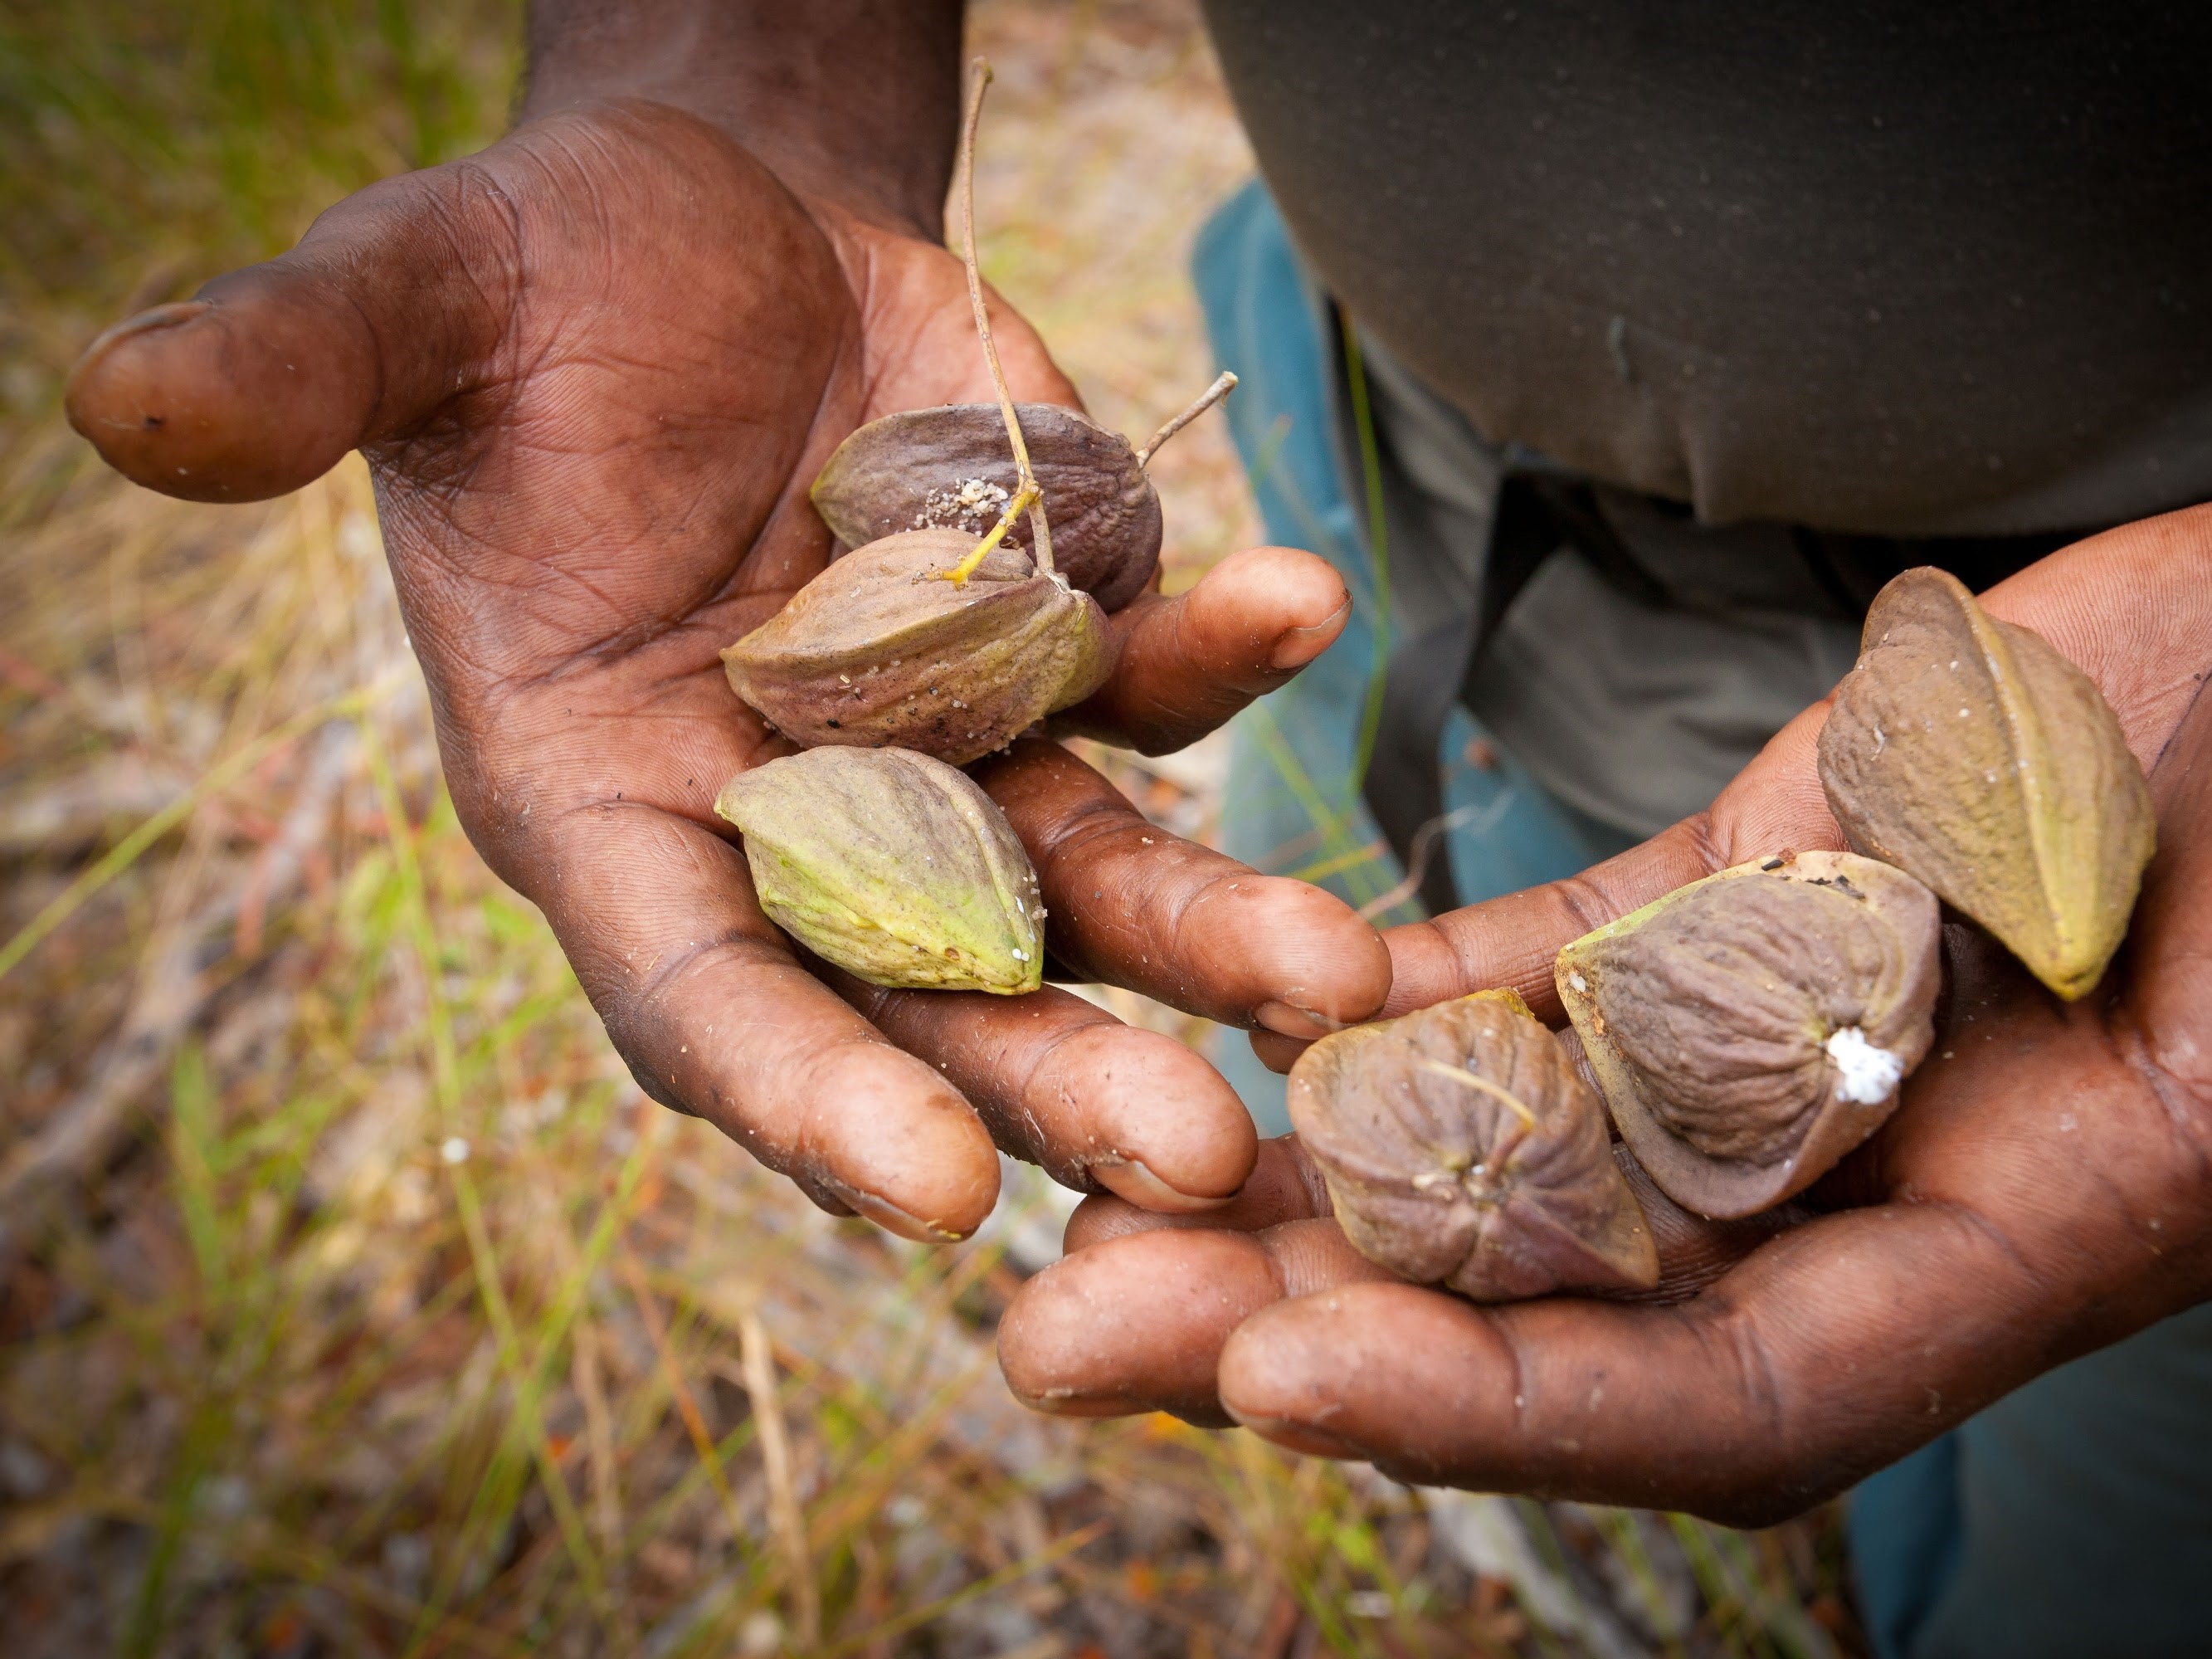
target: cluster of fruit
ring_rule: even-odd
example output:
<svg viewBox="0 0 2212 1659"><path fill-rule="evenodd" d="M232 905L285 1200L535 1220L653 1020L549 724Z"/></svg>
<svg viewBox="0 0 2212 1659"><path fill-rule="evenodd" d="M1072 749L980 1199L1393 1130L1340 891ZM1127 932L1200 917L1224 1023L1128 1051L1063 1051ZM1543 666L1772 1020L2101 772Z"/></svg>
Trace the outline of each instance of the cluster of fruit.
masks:
<svg viewBox="0 0 2212 1659"><path fill-rule="evenodd" d="M844 551L771 617L721 653L735 693L803 752L741 773L721 791L715 809L740 829L760 902L774 921L815 954L877 985L1021 994L1041 984L1043 910L1028 856L998 807L958 768L1000 749L1036 722L1097 690L1112 666L1105 617L1146 589L1158 562L1164 520L1146 467L1161 444L1234 387L1226 374L1140 449L1067 409L1013 403L1005 388L976 265L973 210L973 147L988 68L978 63L960 149L965 262L975 326L999 401L893 413L852 432L813 482L811 501Z"/></svg>
<svg viewBox="0 0 2212 1659"><path fill-rule="evenodd" d="M2094 988L2124 938L2154 840L2149 789L2113 713L2093 682L2039 635L1990 617L1954 577L1927 568L1903 573L1875 599L1855 669L1839 685L1817 750L1826 801L1855 852L1779 852L1693 883L1565 947L1553 974L1572 1031L1554 1036L1511 992L1489 992L1322 1039L1291 1072L1291 1115L1324 1176L1341 1226L1361 1253L1405 1277L1494 1301L1565 1289L1649 1290L1660 1276L1650 1232L1628 1178L1632 1160L1668 1198L1698 1215L1733 1219L1765 1211L1802 1192L1881 1126L1931 1044L1942 975L1942 905L1995 936L2057 996L2072 1000Z"/></svg>

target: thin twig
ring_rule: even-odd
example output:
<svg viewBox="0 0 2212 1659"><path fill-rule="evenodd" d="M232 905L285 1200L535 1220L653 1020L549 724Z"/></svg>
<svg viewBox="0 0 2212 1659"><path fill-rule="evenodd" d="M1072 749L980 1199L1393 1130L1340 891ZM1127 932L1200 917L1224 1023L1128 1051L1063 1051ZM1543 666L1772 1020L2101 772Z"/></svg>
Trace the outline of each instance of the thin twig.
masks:
<svg viewBox="0 0 2212 1659"><path fill-rule="evenodd" d="M1150 459L1168 441L1224 398L1238 383L1238 377L1232 372L1224 370L1196 399L1158 428L1135 454L1139 468L1148 466Z"/></svg>
<svg viewBox="0 0 2212 1659"><path fill-rule="evenodd" d="M748 1304L737 1316L741 1364L758 1435L767 1485L771 1527L787 1558L793 1616L802 1651L812 1651L818 1644L822 1630L819 1589L797 1491L792 1458L768 1334L756 1307Z"/></svg>
<svg viewBox="0 0 2212 1659"><path fill-rule="evenodd" d="M975 230L974 193L975 154L983 97L993 76L988 59L979 56L972 60L970 88L967 102L959 155L964 270L975 325L1015 459L1017 471L1017 495L1033 491L1036 497L1030 508L1034 559L1042 570L1051 574L1055 568L1044 503L1032 469L1023 431L1001 367L993 337L980 274ZM963 583L980 557L972 553L953 574L953 580Z"/></svg>

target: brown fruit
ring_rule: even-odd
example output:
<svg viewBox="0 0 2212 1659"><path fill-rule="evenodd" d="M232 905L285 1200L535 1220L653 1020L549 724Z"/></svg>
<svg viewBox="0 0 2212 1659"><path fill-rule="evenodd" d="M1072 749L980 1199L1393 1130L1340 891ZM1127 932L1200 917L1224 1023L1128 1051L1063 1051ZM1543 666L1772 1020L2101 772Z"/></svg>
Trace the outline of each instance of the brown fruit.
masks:
<svg viewBox="0 0 2212 1659"><path fill-rule="evenodd" d="M1018 471L999 404L971 404L905 411L884 416L856 429L836 450L811 487L814 506L840 542L855 549L897 532L924 528L955 528L977 538L991 529L1018 486ZM1074 587L1091 593L1105 611L1118 610L1146 587L1158 562L1162 539L1162 513L1157 494L1129 441L1063 407L1023 403L1015 407L1051 524L1050 539L1056 567ZM1026 534L1018 525L1008 542L1026 547Z"/></svg>
<svg viewBox="0 0 2212 1659"><path fill-rule="evenodd" d="M1854 848L1909 871L1996 936L2053 991L2070 1000L2093 989L2123 939L2155 840L2148 783L2096 684L2035 633L1990 617L1957 579L1931 568L1904 572L1878 594L1868 616L1858 665L1841 684L1819 744L1820 772L1831 808Z"/></svg>
<svg viewBox="0 0 2212 1659"><path fill-rule="evenodd" d="M1001 811L972 781L951 767L903 750L823 748L775 760L733 777L716 800L716 811L739 828L759 901L772 921L812 952L874 984L901 988L963 989L1019 995L1041 984L1043 908L1033 866Z"/></svg>
<svg viewBox="0 0 2212 1659"><path fill-rule="evenodd" d="M1929 1049L1940 978L1938 905L1929 891L1905 872L1851 854L1816 852L1738 866L1686 886L1566 946L1554 966L1559 993L1621 1135L1660 1188L1684 1207L1715 1219L1743 1217L1770 1207L1805 1188L1875 1131L1894 1109L1900 1084Z"/></svg>
<svg viewBox="0 0 2212 1659"><path fill-rule="evenodd" d="M963 585L942 578L977 545L977 538L954 530L928 530L890 536L837 560L806 585L777 615L721 653L729 681L739 696L785 735L805 745L900 746L958 766L1000 748L1045 714L1079 701L1102 684L1109 667L1103 617L1095 601L1001 544Z"/></svg>
<svg viewBox="0 0 2212 1659"><path fill-rule="evenodd" d="M1643 1215L1613 1158L1601 1104L1553 1036L1510 991L1487 992L1322 1038L1300 1056L1289 1078L1289 1106L1303 1145L1324 1175L1340 1226L1364 1256L1415 1283L1441 1283L1477 1301L1509 1300L1570 1288L1648 1289L1657 1283L1657 1261Z"/></svg>

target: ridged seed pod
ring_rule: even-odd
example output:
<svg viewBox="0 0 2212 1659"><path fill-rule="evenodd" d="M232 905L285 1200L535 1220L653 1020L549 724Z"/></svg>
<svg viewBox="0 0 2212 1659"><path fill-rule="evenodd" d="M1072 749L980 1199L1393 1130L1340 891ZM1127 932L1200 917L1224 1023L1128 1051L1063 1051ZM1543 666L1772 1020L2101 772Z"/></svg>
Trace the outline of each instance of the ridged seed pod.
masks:
<svg viewBox="0 0 2212 1659"><path fill-rule="evenodd" d="M950 527L978 538L992 527L1018 483L1001 410L996 404L971 404L906 411L886 416L854 430L835 452L811 489L815 507L839 541L854 549L899 532ZM1057 567L1073 586L1092 595L1106 611L1117 610L1145 589L1158 561L1164 523L1157 494L1128 440L1056 404L1022 404L1015 407L1050 515L1051 540ZM1024 532L1018 526L1008 539L1024 545Z"/></svg>
<svg viewBox="0 0 2212 1659"><path fill-rule="evenodd" d="M1657 1283L1658 1262L1644 1217L1613 1158L1601 1104L1555 1038L1510 991L1481 993L1389 1021L1328 1036L1304 1052L1291 1073L1288 1105L1303 1145L1325 1176L1339 1223L1355 1248L1371 1261L1416 1283L1438 1283L1478 1301L1511 1300L1570 1288L1648 1289Z"/></svg>
<svg viewBox="0 0 2212 1659"><path fill-rule="evenodd" d="M1002 544L962 584L944 578L976 546L977 538L956 530L925 530L890 536L834 561L770 619L721 653L728 679L738 694L780 732L803 745L899 746L959 766L997 750L1046 714L1079 701L1101 684L1109 668L1103 616L1094 600Z"/></svg>
<svg viewBox="0 0 2212 1659"><path fill-rule="evenodd" d="M1867 619L1859 661L1841 684L1818 744L1820 770L1830 806L1854 848L1907 870L1990 932L2060 997L2075 1000L2095 987L2124 934L2156 836L2148 785L2114 714L2093 681L2033 632L1990 617L1957 579L1933 568L1905 571L1878 593Z"/></svg>
<svg viewBox="0 0 2212 1659"><path fill-rule="evenodd" d="M898 988L977 990L1007 995L1033 991L1042 983L1043 909L1033 866L1002 812L972 781L951 767L906 750L828 747L775 760L731 779L716 800L716 811L739 829L759 902L772 921L810 951L872 984Z"/></svg>
<svg viewBox="0 0 2212 1659"><path fill-rule="evenodd" d="M1901 1082L1929 1050L1940 979L1938 906L1933 895L1907 873L1848 853L1813 852L1741 865L1692 884L1567 945L1554 966L1559 991L1620 1133L1658 1187L1683 1207L1715 1219L1765 1211L1804 1188L1874 1132L1894 1109Z"/></svg>

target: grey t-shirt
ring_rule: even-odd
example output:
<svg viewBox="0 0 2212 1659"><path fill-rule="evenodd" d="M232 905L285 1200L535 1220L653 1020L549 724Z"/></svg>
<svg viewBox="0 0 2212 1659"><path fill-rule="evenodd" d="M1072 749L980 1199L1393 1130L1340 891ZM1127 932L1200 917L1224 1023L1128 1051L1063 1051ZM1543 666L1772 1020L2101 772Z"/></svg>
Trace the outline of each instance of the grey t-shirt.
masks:
<svg viewBox="0 0 2212 1659"><path fill-rule="evenodd" d="M2092 0L1778 0L1697 6L1616 0L1206 0L1212 34L1262 169L1300 248L1363 326L1498 444L1524 444L1597 479L1692 503L1704 523L1764 520L1897 536L1994 534L2114 523L2212 495L2212 5Z"/></svg>

